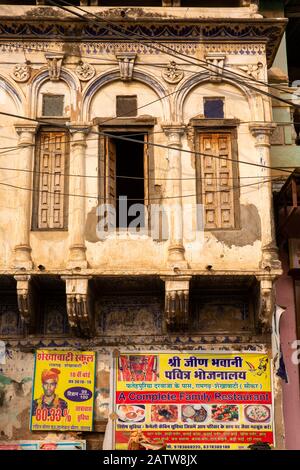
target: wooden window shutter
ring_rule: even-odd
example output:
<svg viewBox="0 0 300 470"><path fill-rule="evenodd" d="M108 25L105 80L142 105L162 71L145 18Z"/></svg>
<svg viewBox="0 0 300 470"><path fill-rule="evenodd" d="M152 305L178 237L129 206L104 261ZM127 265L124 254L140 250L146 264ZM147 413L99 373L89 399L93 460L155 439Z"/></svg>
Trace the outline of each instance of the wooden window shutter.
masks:
<svg viewBox="0 0 300 470"><path fill-rule="evenodd" d="M200 157L200 171L197 172L201 179L201 200L204 205L205 223L205 228L209 229L224 228L234 228L235 224L234 211L233 174L233 170L231 144L231 133L203 133L200 137L200 152L206 155Z"/></svg>
<svg viewBox="0 0 300 470"><path fill-rule="evenodd" d="M105 187L105 202L114 206L116 206L116 147L115 143L113 139L105 136L105 183L104 181Z"/></svg>
<svg viewBox="0 0 300 470"><path fill-rule="evenodd" d="M42 131L40 134L40 146L38 164L38 186L39 190L38 195L38 205L37 228L44 229L60 229L64 228L65 210L64 204L65 200L65 176L67 152L67 133L59 131Z"/></svg>

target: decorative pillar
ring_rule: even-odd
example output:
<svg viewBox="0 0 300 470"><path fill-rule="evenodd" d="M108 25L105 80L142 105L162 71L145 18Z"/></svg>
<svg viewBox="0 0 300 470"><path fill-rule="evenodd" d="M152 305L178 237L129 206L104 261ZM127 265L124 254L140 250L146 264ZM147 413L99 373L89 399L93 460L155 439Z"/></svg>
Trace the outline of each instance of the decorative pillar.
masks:
<svg viewBox="0 0 300 470"><path fill-rule="evenodd" d="M273 205L272 190L270 154L270 137L276 126L274 123L257 123L253 122L249 126L251 133L256 138L255 146L257 150L257 163L263 166L258 170L263 178L260 184L259 195L261 201L263 201L263 213L261 218L262 236L262 249L261 268L270 271L273 269L281 269L281 264L278 257L278 250L276 245L275 236Z"/></svg>
<svg viewBox="0 0 300 470"><path fill-rule="evenodd" d="M165 124L163 129L168 139L167 145L170 147L168 151L168 179L166 183L166 208L168 209L169 233L168 264L174 269L179 268L188 268L185 258L185 250L183 240L183 218L182 195L182 184L181 180L182 176L181 165L181 138L185 131L185 127L183 125L173 124Z"/></svg>
<svg viewBox="0 0 300 470"><path fill-rule="evenodd" d="M16 219L18 223L17 238L17 243L15 247L14 267L18 269L23 269L30 270L33 266L31 255L30 239L31 219L31 203L33 194L32 190L33 172L35 144L35 134L38 126L34 124L15 125L15 130L19 136L18 149L19 147L18 158L18 169L20 170L18 174L18 186L25 189L17 189L18 199L18 211Z"/></svg>
<svg viewBox="0 0 300 470"><path fill-rule="evenodd" d="M84 232L86 215L85 211L86 207L85 201L86 189L86 179L82 176L71 176L69 180L69 224L68 228L69 232L69 253L68 268L72 269L77 268L87 268L86 251ZM71 125L70 132L71 136L70 157L70 175L85 175L85 168L86 146L87 148L86 137L90 128L85 125Z"/></svg>

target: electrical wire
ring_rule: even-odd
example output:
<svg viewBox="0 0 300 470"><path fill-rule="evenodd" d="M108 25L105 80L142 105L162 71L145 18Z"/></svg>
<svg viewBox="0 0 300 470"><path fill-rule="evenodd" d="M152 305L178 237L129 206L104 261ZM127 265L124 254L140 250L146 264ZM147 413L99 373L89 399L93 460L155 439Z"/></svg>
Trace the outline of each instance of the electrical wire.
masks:
<svg viewBox="0 0 300 470"><path fill-rule="evenodd" d="M57 3L52 0L47 0L47 2L57 7L82 19L86 22L94 24L102 24L103 22L107 25L115 24L105 19L105 21L101 21L97 15L86 11L78 6L73 5L63 0L59 0L65 5L73 7L77 10L81 11L96 18L97 21L93 21L88 19L82 15L70 10L62 5ZM157 41L155 44L157 44L170 51L168 54L177 58L183 57L194 60L200 64L204 63L208 67L200 66L212 74L212 70L207 62L197 58L195 58L183 53L175 52L168 46ZM123 37L124 35L120 31L120 29L125 30L125 36L128 39L138 42L139 37L140 38L150 43L152 48L159 50L161 52L165 52L158 48L146 37L137 33L133 33L128 36L128 31L119 24L118 25L118 31L111 29L112 32ZM272 95L268 92L248 84L247 87L272 98L290 105L291 107L300 108L300 106L280 97ZM214 69L220 69L229 73L235 77L236 81L241 84L244 84L245 80L244 76L232 71L231 70L214 65L213 71L218 77L219 73ZM265 82L262 82L253 78L249 78L250 81L268 86ZM185 60L185 62L194 65L198 65L197 63ZM138 39L135 39L137 35ZM238 80L240 78L243 80Z"/></svg>
<svg viewBox="0 0 300 470"><path fill-rule="evenodd" d="M189 150L185 149L180 149L181 153L186 153L197 156L197 155L229 161L235 162L241 164L245 164L251 166L260 167L266 169L277 169L279 168L274 168L268 165L262 165L252 162L235 159L214 155ZM90 131L90 133L119 140L141 144L145 146L145 142L137 139L133 139L129 137L122 137L115 134L104 132ZM10 116L27 120L41 123L45 123L45 121L40 119L28 118L24 116L8 113L1 111L0 114ZM157 143L147 141L146 145L170 150L174 150L173 147ZM68 126L61 124L57 124L57 126L66 129ZM288 170L282 169L283 172L291 173ZM74 125L72 129L76 129L76 125ZM51 124L48 120L47 125ZM52 123L53 126L57 123Z"/></svg>
<svg viewBox="0 0 300 470"><path fill-rule="evenodd" d="M18 189L31 192L44 193L58 195L60 196L77 197L89 199L96 199L97 201L102 200L106 201L106 198L96 196L77 194L66 193L54 191L37 189L38 188L27 188L12 184L8 183L0 182L0 185L15 189ZM251 183L244 185L239 185L227 188L220 190L213 190L209 193L217 193L228 192L232 190L238 190L242 188L265 184L273 181L270 179L264 182L259 182ZM156 200L163 202L164 200L197 197L197 194L183 194L176 196L168 196L155 198L151 197L150 200L152 202ZM145 201L145 198L126 198L127 201ZM124 196L122 197L116 198L116 200L124 200Z"/></svg>

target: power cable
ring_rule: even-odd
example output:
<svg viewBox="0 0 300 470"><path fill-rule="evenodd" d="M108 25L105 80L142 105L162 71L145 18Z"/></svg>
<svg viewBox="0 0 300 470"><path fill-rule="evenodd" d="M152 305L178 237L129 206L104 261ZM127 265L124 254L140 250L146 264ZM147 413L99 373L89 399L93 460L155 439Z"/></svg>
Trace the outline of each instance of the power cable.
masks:
<svg viewBox="0 0 300 470"><path fill-rule="evenodd" d="M80 11L84 12L86 15L90 15L96 18L97 21L92 21L88 19L82 15L68 9L62 5L58 4L52 0L46 0L51 4L57 7L82 19L87 22L94 24L98 24L103 23L115 26L115 24L105 19L105 21L101 21L97 15L86 11L78 6L73 5L63 0L61 0L65 5L73 7ZM124 35L119 31L120 29L125 30L125 35L126 39L130 39L134 41L139 42L136 36L150 43L152 48L159 50L161 52L165 52L155 46L153 42L150 42L149 38L146 37L137 33L130 34L128 37L128 31L119 24L118 25L118 31L112 29L111 31L124 37ZM253 90L277 100L285 103L291 106L296 108L300 108L300 105L295 104L283 98L272 95L268 92L264 90L260 89L248 84L247 87L253 89ZM214 65L213 73L219 75L215 69L220 69L227 72L236 77L236 81L239 83L244 84L245 80L245 77L237 73L227 69ZM182 53L174 52L173 49L168 46L157 41L156 44L158 44L171 52L167 53L170 55L177 58L186 57L191 60L191 58L189 55ZM207 62L197 58L192 58L192 59L200 63L208 65ZM265 82L261 82L253 78L248 79L257 83L262 84L266 86ZM189 63L192 65L199 65L194 62L188 61L185 59L185 63ZM212 69L208 67L200 66L205 69L211 73ZM240 77L242 81L238 80Z"/></svg>

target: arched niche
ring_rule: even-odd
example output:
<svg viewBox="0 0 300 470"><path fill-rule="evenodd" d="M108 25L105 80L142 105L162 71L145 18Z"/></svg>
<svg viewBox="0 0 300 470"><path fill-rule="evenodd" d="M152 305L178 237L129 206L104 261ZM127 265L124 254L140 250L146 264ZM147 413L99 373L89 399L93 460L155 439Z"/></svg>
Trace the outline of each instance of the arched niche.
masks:
<svg viewBox="0 0 300 470"><path fill-rule="evenodd" d="M221 82L211 82L208 74L202 74L191 77L183 83L181 85L177 92L174 103L177 122L187 122L193 117L203 115L203 106L204 98L208 98L217 97L224 98L225 104L225 118L234 118L238 119L242 122L259 121L263 121L266 115L265 104L260 94L251 90L245 86L235 82L227 77L223 77Z"/></svg>
<svg viewBox="0 0 300 470"><path fill-rule="evenodd" d="M108 72L95 78L88 86L84 92L83 97L82 122L90 122L95 116L116 117L116 107L115 103L117 95L137 95L138 101L138 115L149 115L159 117L163 120L170 120L170 104L169 100L166 96L168 93L160 82L155 77L135 69L132 81L126 82L120 80L120 74L119 69Z"/></svg>
<svg viewBox="0 0 300 470"><path fill-rule="evenodd" d="M80 83L76 76L68 70L63 68L61 72L59 81L50 81L48 69L42 70L39 74L35 76L29 87L30 118L42 117L41 111L42 107L42 94L47 93L60 94L64 95L64 117L68 118L73 121L78 119L80 112L81 105L80 98Z"/></svg>

